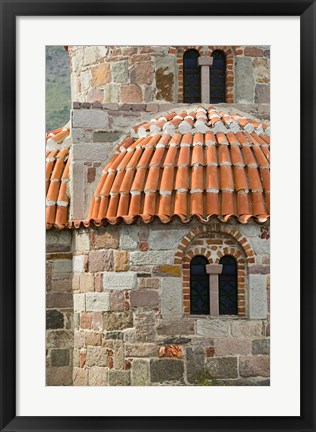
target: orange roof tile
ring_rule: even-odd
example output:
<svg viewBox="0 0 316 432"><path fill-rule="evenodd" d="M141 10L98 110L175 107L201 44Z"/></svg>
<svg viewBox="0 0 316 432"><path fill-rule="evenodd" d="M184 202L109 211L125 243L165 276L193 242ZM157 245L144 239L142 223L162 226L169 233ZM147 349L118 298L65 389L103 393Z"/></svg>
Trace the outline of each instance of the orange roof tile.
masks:
<svg viewBox="0 0 316 432"><path fill-rule="evenodd" d="M121 222L133 223L140 217L146 224L157 218L165 224L177 216L184 223L195 217L206 224L214 215L221 221L228 222L233 216L241 223L246 223L252 218L262 224L269 219L270 173L270 148L269 125L233 113L219 112L213 107L199 107L196 111L176 113L172 113L132 128L132 137L127 139L117 147L117 153L106 165L91 202L88 218L84 221L74 222L74 226L109 223L114 224ZM53 168L47 166L48 171Z"/></svg>
<svg viewBox="0 0 316 432"><path fill-rule="evenodd" d="M46 134L46 228L50 229L54 227L61 229L65 227L68 223L69 216L68 212L69 206L69 197L67 189L69 178L69 153L68 144L66 139L70 133L69 127L65 126L66 127L57 129Z"/></svg>

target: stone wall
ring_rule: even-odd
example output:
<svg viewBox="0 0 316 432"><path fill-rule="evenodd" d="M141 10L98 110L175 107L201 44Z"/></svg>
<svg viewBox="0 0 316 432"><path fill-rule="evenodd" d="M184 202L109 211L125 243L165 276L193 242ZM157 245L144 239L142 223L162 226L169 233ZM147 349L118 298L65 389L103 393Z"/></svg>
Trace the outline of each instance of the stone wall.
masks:
<svg viewBox="0 0 316 432"><path fill-rule="evenodd" d="M183 47L155 46L69 46L68 50L71 63L71 78L72 100L79 102L123 103L139 104L157 102L182 102L183 82ZM198 46L189 48L196 48L203 55L210 56L214 49L222 49L227 59L227 74L226 86L229 90L226 96L226 102L269 104L270 80L270 46L242 46L224 47Z"/></svg>
<svg viewBox="0 0 316 432"><path fill-rule="evenodd" d="M222 225L247 238L254 252L253 259L246 266L247 294L251 299L250 309L254 311L260 302L261 315L248 314L253 318L221 317L214 319L200 316L191 317L184 314L184 300L182 294L183 278L183 267L175 259L177 247L188 233L201 228L201 223L195 222L184 224L175 221L165 226L160 223L111 226L73 231L74 350L73 357L73 385L269 385L269 291L270 287L269 266L269 228L251 222L247 225L215 223L208 228L203 226L204 237L218 231Z"/></svg>
<svg viewBox="0 0 316 432"><path fill-rule="evenodd" d="M51 386L72 385L73 341L73 305L72 282L72 254L71 249L72 233L68 230L58 231L52 230L46 232L46 384Z"/></svg>

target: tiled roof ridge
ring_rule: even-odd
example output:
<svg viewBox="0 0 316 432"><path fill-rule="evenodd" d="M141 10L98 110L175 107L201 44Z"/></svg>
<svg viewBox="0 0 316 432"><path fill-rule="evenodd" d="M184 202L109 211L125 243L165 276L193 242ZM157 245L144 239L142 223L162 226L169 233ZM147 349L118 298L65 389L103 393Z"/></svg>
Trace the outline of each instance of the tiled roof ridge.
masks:
<svg viewBox="0 0 316 432"><path fill-rule="evenodd" d="M259 223L265 223L269 218L270 172L270 148L269 125L231 112L219 111L213 105L206 109L200 105L195 110L169 113L147 122L143 122L132 129L132 136L125 138L117 147L114 155L103 169L101 177L91 202L88 218L83 221L71 221L70 225L76 227L81 225L88 226L92 224L99 225L105 223L133 223L140 219L147 224L157 218L166 224L175 218L187 223L194 217L204 223L208 223L214 215L224 223L235 217L241 223L246 223L252 219Z"/></svg>

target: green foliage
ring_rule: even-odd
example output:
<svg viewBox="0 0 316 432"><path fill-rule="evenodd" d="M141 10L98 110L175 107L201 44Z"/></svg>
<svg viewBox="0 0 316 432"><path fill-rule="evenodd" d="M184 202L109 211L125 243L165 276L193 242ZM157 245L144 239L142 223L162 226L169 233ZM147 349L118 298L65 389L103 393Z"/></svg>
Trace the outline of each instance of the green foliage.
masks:
<svg viewBox="0 0 316 432"><path fill-rule="evenodd" d="M58 128L64 126L69 120L70 116L71 98L70 75L70 64L68 54L63 46L47 46L46 49L46 131Z"/></svg>

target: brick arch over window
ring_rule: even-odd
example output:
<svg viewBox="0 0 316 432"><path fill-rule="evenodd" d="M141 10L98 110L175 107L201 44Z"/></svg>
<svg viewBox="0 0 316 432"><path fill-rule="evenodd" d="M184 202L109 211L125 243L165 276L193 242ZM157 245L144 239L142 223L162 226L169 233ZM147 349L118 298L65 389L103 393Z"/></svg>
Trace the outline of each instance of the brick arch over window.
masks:
<svg viewBox="0 0 316 432"><path fill-rule="evenodd" d="M234 53L232 48L228 46L210 46L206 47L200 46L183 46L177 48L177 52L176 54L177 58L178 76L178 102L181 103L183 102L183 56L185 52L190 49L194 49L198 51L200 56L208 56L210 57L213 51L218 50L222 51L225 55L226 59L226 103L234 103Z"/></svg>
<svg viewBox="0 0 316 432"><path fill-rule="evenodd" d="M247 265L255 263L255 255L248 240L234 227L228 227L213 223L212 225L193 228L187 235L183 237L179 245L173 263L182 265L183 285L183 305L185 315L190 315L190 262L193 257L197 255L204 255L208 260L209 264L218 264L222 256L227 255L231 255L236 259L237 265L238 288L237 292L238 300L238 317L243 318L248 315L247 282Z"/></svg>

